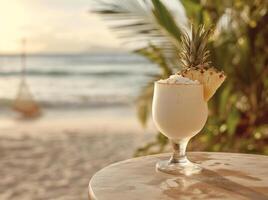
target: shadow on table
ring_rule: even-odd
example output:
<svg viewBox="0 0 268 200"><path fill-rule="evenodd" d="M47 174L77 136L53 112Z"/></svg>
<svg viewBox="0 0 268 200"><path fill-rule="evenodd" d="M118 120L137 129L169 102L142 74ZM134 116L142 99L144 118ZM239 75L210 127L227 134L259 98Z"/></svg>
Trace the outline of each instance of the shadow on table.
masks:
<svg viewBox="0 0 268 200"><path fill-rule="evenodd" d="M173 186L174 187L169 187L164 190L164 193L170 197L175 198L183 195L190 196L194 196L198 195L201 198L208 198L225 199L228 195L233 197L238 196L242 196L246 198L246 199L250 199L267 200L268 196L262 193L232 181L228 179L214 171L203 168L202 172L198 174L194 174L190 176L176 177L168 180L173 182ZM248 179L258 181L259 179L245 175L241 174L239 171L235 172L230 170L225 170L225 173L231 176L236 176L236 177ZM175 181L176 185L174 185Z"/></svg>

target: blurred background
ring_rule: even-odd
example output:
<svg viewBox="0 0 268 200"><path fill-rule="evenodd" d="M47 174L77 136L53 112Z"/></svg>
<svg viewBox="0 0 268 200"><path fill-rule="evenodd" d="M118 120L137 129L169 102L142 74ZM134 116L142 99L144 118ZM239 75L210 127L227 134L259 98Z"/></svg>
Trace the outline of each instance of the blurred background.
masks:
<svg viewBox="0 0 268 200"><path fill-rule="evenodd" d="M208 45L211 52L212 65L226 72L227 78L224 84L209 103L210 116L202 132L192 139L189 150L252 153L268 155L268 2L264 0L228 0L224 1L214 0L146 0L49 0L45 1L27 0L23 1L11 0L7 1L1 0L0 5L0 139L0 178L0 199L87 199L87 187L90 177L98 170L111 163L132 157L169 151L168 140L156 130L151 121L151 102L153 91L153 82L158 79L167 77L180 69L178 58L180 36L183 31L188 31L191 23L195 26L202 24L215 27L215 32Z"/></svg>

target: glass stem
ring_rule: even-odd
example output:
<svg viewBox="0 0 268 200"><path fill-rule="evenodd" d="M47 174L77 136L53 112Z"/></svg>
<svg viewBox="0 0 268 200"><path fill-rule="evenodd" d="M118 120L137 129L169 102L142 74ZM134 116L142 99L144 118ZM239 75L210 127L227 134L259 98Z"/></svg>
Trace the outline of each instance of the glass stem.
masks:
<svg viewBox="0 0 268 200"><path fill-rule="evenodd" d="M182 139L178 141L172 141L171 139L172 146L174 151L172 156L169 162L172 163L179 163L183 164L184 162L185 164L189 161L188 160L186 156L186 148L189 141L189 139L187 138L183 139Z"/></svg>

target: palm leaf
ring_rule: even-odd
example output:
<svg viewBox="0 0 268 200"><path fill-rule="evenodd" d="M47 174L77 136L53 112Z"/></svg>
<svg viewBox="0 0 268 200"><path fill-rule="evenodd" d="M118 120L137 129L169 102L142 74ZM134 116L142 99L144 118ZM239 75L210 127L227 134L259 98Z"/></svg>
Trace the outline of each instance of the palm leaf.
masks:
<svg viewBox="0 0 268 200"><path fill-rule="evenodd" d="M169 66L179 65L177 60L179 42L180 34L180 30L168 9L158 0L152 0L153 8L143 0L99 0L95 1L95 5L91 11L100 15L105 19L109 27L116 32L120 39L131 48L135 50L146 48L152 44L157 47L162 49L162 53L165 58Z"/></svg>
<svg viewBox="0 0 268 200"><path fill-rule="evenodd" d="M149 44L149 46L135 51L133 51L145 57L151 61L152 62L158 64L157 66L161 68L162 73L161 73L163 78L167 78L168 76L172 74L172 69L169 67L168 62L161 49L157 47L152 44Z"/></svg>
<svg viewBox="0 0 268 200"><path fill-rule="evenodd" d="M158 23L162 28L161 30L165 32L171 36L171 40L172 38L174 40L174 44L178 46L179 48L180 44L181 31L172 15L163 3L159 0L152 0L154 7L152 11L153 14Z"/></svg>
<svg viewBox="0 0 268 200"><path fill-rule="evenodd" d="M193 22L196 22L198 24L199 24L203 23L202 8L201 3L200 5L200 0L181 0L181 2L185 8L187 16L193 24Z"/></svg>
<svg viewBox="0 0 268 200"><path fill-rule="evenodd" d="M146 57L152 62L156 63L157 65L160 69L162 71L160 75L156 75L153 79L153 80L148 83L142 90L136 102L137 104L137 112L138 118L142 125L145 126L151 113L152 99L153 94L154 82L160 79L164 79L168 77L172 74L172 70L167 64L167 63L166 59L162 52L162 50L151 44L147 47L136 51L136 53L140 54Z"/></svg>
<svg viewBox="0 0 268 200"><path fill-rule="evenodd" d="M152 99L154 84L155 81L159 79L157 78L154 79L154 80L150 82L143 88L141 93L138 98L136 102L137 108L137 115L138 119L143 126L145 127L150 116L152 103Z"/></svg>

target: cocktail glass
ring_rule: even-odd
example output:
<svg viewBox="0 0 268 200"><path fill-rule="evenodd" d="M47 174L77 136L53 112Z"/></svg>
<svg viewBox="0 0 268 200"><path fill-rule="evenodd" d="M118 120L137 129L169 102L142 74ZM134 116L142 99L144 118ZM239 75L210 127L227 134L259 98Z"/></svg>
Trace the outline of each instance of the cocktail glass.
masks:
<svg viewBox="0 0 268 200"><path fill-rule="evenodd" d="M186 148L189 140L203 128L206 122L208 115L207 103L204 99L203 94L203 84L174 84L155 82L154 87L154 91L152 109L153 120L159 131L170 139L174 152L169 160L159 161L155 167L160 171L171 174L181 174L190 175L201 171L201 167L188 160L186 154Z"/></svg>

